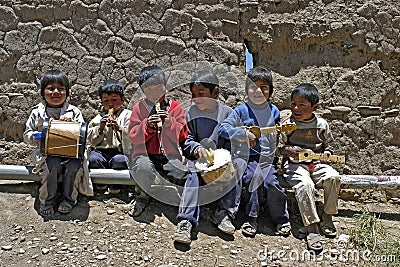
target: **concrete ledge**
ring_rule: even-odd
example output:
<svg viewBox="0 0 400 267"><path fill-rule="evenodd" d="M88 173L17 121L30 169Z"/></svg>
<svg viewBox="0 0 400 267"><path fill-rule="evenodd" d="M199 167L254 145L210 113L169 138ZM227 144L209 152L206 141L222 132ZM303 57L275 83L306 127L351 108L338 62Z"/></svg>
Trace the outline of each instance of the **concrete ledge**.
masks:
<svg viewBox="0 0 400 267"><path fill-rule="evenodd" d="M373 188L386 189L400 189L400 176L385 176L363 175L341 175L341 188L346 189L369 189ZM90 177L94 184L110 184L133 185L133 181L130 176L129 170L96 169L90 170ZM5 165L0 165L0 180L11 180L34 181L40 181L39 175L32 173L33 166Z"/></svg>

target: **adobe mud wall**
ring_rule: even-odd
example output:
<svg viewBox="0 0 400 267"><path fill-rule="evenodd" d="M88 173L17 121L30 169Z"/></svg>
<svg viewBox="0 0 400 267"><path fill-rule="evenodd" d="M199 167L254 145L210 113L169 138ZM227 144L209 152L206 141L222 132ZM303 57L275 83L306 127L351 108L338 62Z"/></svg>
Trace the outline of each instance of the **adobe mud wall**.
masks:
<svg viewBox="0 0 400 267"><path fill-rule="evenodd" d="M82 109L86 120L90 120L100 107L96 90L103 80L111 78L119 80L126 88L127 106L131 107L140 97L136 80L141 67L151 64L157 64L167 69L180 69L185 80L185 66L191 62L206 61L213 63L208 66L219 74L224 90L220 99L233 107L243 100L242 76L245 70L245 44L253 56L254 65L263 65L273 70L275 91L272 100L282 111L283 116L288 114L290 90L300 82L314 82L321 90L321 104L319 113L330 122L334 135L337 154L346 155L347 163L336 167L344 174L375 174L400 175L400 116L400 3L396 1L345 1L337 0L303 1L283 0L245 1L233 0L219 1L213 0L195 1L137 0L123 1L77 0L69 2L53 0L11 1L0 0L0 164L30 164L30 147L23 143L22 136L25 122L33 105L41 100L37 85L41 72L54 67L66 71L73 86L69 101ZM182 82L170 94L185 104L189 104L190 94Z"/></svg>

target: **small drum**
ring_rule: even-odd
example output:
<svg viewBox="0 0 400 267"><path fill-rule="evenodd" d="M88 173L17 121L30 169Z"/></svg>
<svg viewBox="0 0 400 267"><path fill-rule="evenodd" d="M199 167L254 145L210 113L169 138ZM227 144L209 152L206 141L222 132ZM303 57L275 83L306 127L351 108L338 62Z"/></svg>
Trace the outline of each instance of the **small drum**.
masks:
<svg viewBox="0 0 400 267"><path fill-rule="evenodd" d="M43 125L40 148L42 154L49 155L56 155L77 158L82 158L84 155L86 139L87 125L85 122L80 123L78 122L69 122L51 119L46 119Z"/></svg>
<svg viewBox="0 0 400 267"><path fill-rule="evenodd" d="M231 156L229 151L224 149L218 149L213 152L214 156L214 164L208 167L207 164L200 161L196 162L195 166L199 171L204 182L208 184L218 181L222 181L222 182L231 180L234 176L235 172L234 167L231 160Z"/></svg>

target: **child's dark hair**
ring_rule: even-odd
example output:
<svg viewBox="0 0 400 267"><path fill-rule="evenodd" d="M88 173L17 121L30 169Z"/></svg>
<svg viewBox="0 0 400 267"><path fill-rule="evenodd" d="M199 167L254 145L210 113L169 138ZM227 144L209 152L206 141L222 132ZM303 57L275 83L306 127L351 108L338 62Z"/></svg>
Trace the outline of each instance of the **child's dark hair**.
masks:
<svg viewBox="0 0 400 267"><path fill-rule="evenodd" d="M150 86L155 85L162 84L166 86L167 82L164 71L158 66L154 65L150 66L147 66L142 69L139 75L138 80L139 86L143 89Z"/></svg>
<svg viewBox="0 0 400 267"><path fill-rule="evenodd" d="M44 98L44 93L45 89L48 85L53 83L57 83L65 87L66 89L66 95L68 98L70 91L70 86L67 74L59 70L49 70L42 74L42 76L40 82L40 92L42 97Z"/></svg>
<svg viewBox="0 0 400 267"><path fill-rule="evenodd" d="M209 89L211 94L213 94L215 89L215 87L219 87L219 82L218 78L212 71L208 70L201 70L194 73L190 81L190 82L189 86L191 91L192 91L194 85L201 85ZM219 97L216 93L215 98Z"/></svg>
<svg viewBox="0 0 400 267"><path fill-rule="evenodd" d="M291 94L291 98L292 100L294 96L297 96L305 99L310 102L312 106L318 103L319 101L319 93L317 87L312 84L308 83L302 83L295 87Z"/></svg>
<svg viewBox="0 0 400 267"><path fill-rule="evenodd" d="M101 99L103 93L107 94L109 95L114 93L119 95L122 98L124 95L124 91L123 87L118 81L114 80L106 80L99 86L98 93Z"/></svg>
<svg viewBox="0 0 400 267"><path fill-rule="evenodd" d="M247 95L248 91L248 90L251 84L256 82L257 81L262 81L268 84L269 86L269 97L271 97L273 92L273 79L271 71L264 67L259 66L250 70L247 74L245 85L245 91Z"/></svg>

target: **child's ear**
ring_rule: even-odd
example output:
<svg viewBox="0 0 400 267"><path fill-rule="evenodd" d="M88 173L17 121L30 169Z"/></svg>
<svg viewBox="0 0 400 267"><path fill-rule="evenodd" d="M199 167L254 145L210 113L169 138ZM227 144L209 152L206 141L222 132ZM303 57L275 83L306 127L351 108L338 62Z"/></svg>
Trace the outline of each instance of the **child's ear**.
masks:
<svg viewBox="0 0 400 267"><path fill-rule="evenodd" d="M217 86L215 87L214 88L213 92L213 96L216 100L218 98L219 94L219 87Z"/></svg>
<svg viewBox="0 0 400 267"><path fill-rule="evenodd" d="M319 106L318 102L317 105L316 103L313 107L313 111L316 111Z"/></svg>

